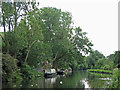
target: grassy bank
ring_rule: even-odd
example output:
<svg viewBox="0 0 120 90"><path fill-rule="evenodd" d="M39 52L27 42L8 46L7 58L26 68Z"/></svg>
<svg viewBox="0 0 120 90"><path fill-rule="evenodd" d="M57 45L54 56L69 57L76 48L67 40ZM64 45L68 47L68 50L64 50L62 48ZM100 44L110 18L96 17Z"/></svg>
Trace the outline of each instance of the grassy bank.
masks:
<svg viewBox="0 0 120 90"><path fill-rule="evenodd" d="M89 74L92 74L96 76L105 77L107 77L109 74L112 79L112 84L108 87L111 88L120 88L120 77L119 79L120 75L120 69L116 68L114 68L112 72L112 70L108 70L94 69L88 69L87 71L91 73Z"/></svg>
<svg viewBox="0 0 120 90"><path fill-rule="evenodd" d="M111 70L107 70L95 69L89 69L86 71L98 73L108 74L112 74L112 71Z"/></svg>
<svg viewBox="0 0 120 90"><path fill-rule="evenodd" d="M114 75L110 74L106 74L100 73L89 72L91 76L92 75L93 75L97 77L102 78L112 77Z"/></svg>

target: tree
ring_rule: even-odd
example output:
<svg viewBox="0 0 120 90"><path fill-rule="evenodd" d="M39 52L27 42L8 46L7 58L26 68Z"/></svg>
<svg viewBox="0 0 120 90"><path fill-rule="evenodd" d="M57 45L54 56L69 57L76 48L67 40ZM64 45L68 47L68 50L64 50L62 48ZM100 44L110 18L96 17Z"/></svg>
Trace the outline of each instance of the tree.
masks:
<svg viewBox="0 0 120 90"><path fill-rule="evenodd" d="M33 4L26 3L18 3L14 2L13 4L12 2L13 11L14 11L11 17L14 20L10 22L13 23L13 26L10 26L9 32L7 32L8 41L10 50L9 51L10 54L16 58L21 62L23 62L27 63L32 66L38 66L38 64L42 64L42 65L46 62L50 63L52 67L56 68L58 67L65 62L67 62L62 66L64 67L79 68L84 68L84 61L82 53L87 54L91 51L92 44L88 39L86 36L86 32L82 32L81 28L80 27L76 28L73 28L72 24L72 15L68 12L64 12L59 9L50 7L46 7L44 8L38 9L34 2ZM19 17L21 17L19 23L17 23ZM31 9L27 7L32 4ZM11 27L13 27L13 30L11 30ZM75 31L75 34L73 34L73 31ZM23 6L24 8L21 7ZM19 11L18 13L16 12ZM22 12L24 13L19 13ZM25 14L26 16L23 15Z"/></svg>
<svg viewBox="0 0 120 90"><path fill-rule="evenodd" d="M67 51L70 47L70 43L68 35L69 35L70 29L71 19L71 15L67 12L63 12L59 9L54 8L50 7L51 8L42 8L41 10L40 17L41 15L40 19L43 23L42 24L44 39L44 43L49 47L51 48L46 49L51 52L49 53L53 53L47 58L49 59L46 59L52 63L54 67L56 67L55 64L56 66L58 62L64 57L67 52Z"/></svg>
<svg viewBox="0 0 120 90"><path fill-rule="evenodd" d="M97 51L93 51L92 54L91 52L89 56L87 56L86 61L88 65L88 68L99 68L100 70L100 66L102 66L106 60L104 55L100 53L100 52L96 50ZM98 64L99 64L99 65L98 66Z"/></svg>
<svg viewBox="0 0 120 90"><path fill-rule="evenodd" d="M119 65L120 55L120 51L115 51L114 54L109 54L111 55L107 56L107 60L106 64L107 64L113 68L115 68L119 67L120 63Z"/></svg>
<svg viewBox="0 0 120 90"><path fill-rule="evenodd" d="M84 52L82 53L87 54L93 50L91 48L93 45L88 39L86 36L87 33L86 32L82 32L82 29L79 27L78 27L74 29L75 31L75 35L73 36L73 40L72 40L74 44L75 48L79 50L79 52Z"/></svg>
<svg viewBox="0 0 120 90"><path fill-rule="evenodd" d="M1 34L1 36L3 40L5 43L6 48L6 52L9 53L8 42L8 40L6 34L6 27L8 22L7 21L9 17L10 19L11 15L9 7L10 9L11 7L11 3L2 3L2 21L1 25L2 23L1 27L2 25L4 29L4 39ZM9 24L10 25L10 21ZM10 27L11 26L9 26L9 27Z"/></svg>
<svg viewBox="0 0 120 90"><path fill-rule="evenodd" d="M118 68L117 67L119 68L120 64L119 59L120 61L120 51L115 51L114 56L114 60L113 61L114 63L114 67Z"/></svg>

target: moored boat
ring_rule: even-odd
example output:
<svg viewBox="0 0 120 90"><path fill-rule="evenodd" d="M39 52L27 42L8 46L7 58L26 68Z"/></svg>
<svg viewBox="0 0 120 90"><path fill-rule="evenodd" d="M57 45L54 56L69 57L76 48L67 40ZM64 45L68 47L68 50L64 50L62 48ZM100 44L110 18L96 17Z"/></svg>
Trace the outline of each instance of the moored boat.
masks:
<svg viewBox="0 0 120 90"><path fill-rule="evenodd" d="M55 74L57 74L55 69L46 69L44 73L44 77L52 77L57 75Z"/></svg>
<svg viewBox="0 0 120 90"><path fill-rule="evenodd" d="M65 74L65 70L64 69L62 69L56 72L58 73L56 74L61 75Z"/></svg>
<svg viewBox="0 0 120 90"><path fill-rule="evenodd" d="M69 71L71 74L72 70L73 69L68 69L68 73Z"/></svg>

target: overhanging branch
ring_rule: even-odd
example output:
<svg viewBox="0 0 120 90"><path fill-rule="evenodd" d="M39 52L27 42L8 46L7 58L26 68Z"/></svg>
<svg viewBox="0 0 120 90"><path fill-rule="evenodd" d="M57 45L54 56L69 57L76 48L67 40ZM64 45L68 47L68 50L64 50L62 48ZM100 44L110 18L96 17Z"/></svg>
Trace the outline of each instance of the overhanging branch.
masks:
<svg viewBox="0 0 120 90"><path fill-rule="evenodd" d="M5 40L1 34L0 35L1 37L4 42L5 42Z"/></svg>

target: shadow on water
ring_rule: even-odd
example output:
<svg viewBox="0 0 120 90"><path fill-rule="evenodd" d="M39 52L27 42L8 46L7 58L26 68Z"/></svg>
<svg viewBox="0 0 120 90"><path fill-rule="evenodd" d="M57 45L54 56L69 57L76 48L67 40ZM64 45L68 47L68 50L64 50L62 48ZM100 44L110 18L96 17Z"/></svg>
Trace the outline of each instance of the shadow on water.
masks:
<svg viewBox="0 0 120 90"><path fill-rule="evenodd" d="M76 71L71 74L65 75L58 75L54 77L50 78L37 78L34 80L24 80L21 82L15 82L3 83L3 88L103 88L108 87L112 80L111 79L109 76L110 75L95 75L91 73L89 73L86 71L80 70L82 71Z"/></svg>

